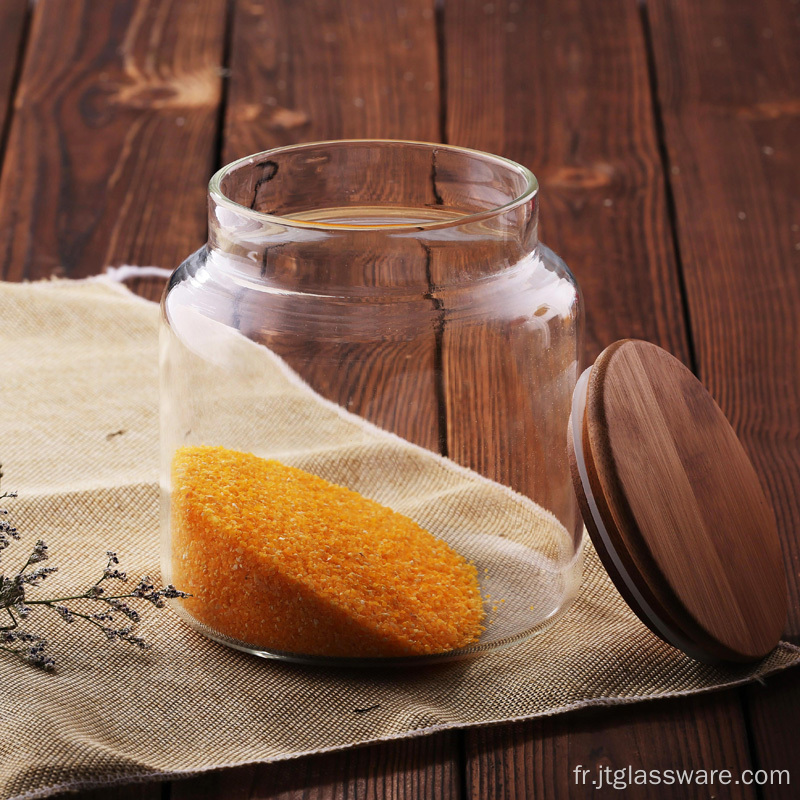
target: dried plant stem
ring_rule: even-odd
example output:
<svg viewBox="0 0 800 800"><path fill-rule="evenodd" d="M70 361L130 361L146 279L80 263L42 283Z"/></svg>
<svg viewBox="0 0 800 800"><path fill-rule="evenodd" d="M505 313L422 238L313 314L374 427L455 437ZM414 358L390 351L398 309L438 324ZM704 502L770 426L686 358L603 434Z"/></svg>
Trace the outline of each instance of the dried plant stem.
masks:
<svg viewBox="0 0 800 800"><path fill-rule="evenodd" d="M143 650L150 646L134 631L141 618L138 610L128 604L127 600L144 601L158 608L163 608L167 599L190 596L170 585L157 590L147 576L142 576L132 591L106 594L105 582L128 582L127 574L116 568L120 561L114 551L107 551L107 564L98 580L82 593L49 598L31 599L26 596L31 588L37 587L50 575L57 571L57 567L41 567L35 566L49 558L48 547L42 540L38 540L23 566L10 577L0 573L0 611L5 610L11 621L10 625L0 626L0 650L13 654L26 662L47 670L54 669L55 661L46 651L47 641L37 634L20 629L20 621L27 619L36 605L51 608L66 624L81 619L101 630L108 641L125 641ZM21 536L6 519L0 519L0 554ZM99 610L91 614L65 603L85 602L94 604ZM0 500L15 497L16 493L2 493ZM118 616L124 617L127 623L117 627ZM7 515L6 509L0 508L0 518Z"/></svg>

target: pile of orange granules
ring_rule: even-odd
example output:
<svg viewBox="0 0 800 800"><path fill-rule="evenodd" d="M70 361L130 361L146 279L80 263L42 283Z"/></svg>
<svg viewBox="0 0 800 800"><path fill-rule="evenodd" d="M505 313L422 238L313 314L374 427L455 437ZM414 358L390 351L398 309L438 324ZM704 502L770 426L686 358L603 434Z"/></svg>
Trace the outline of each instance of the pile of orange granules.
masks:
<svg viewBox="0 0 800 800"><path fill-rule="evenodd" d="M179 449L173 459L171 509L173 582L194 596L183 601L185 609L206 626L255 647L296 653L345 657L402 656L437 653L464 647L479 640L484 614L475 567L414 521L355 492L298 469L222 447L187 447Z"/></svg>

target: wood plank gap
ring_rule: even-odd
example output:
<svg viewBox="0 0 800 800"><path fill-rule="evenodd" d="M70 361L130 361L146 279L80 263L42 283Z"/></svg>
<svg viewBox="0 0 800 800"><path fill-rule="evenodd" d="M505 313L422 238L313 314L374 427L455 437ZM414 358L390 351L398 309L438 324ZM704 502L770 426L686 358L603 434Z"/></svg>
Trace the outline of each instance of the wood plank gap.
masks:
<svg viewBox="0 0 800 800"><path fill-rule="evenodd" d="M658 150L664 177L664 190L667 214L670 228L683 316L690 368L696 374L700 373L692 328L687 286L683 266L682 253L678 233L677 214L672 184L672 165L667 146L665 128L659 100L658 77L655 61L653 36L647 3L641 2L639 8L646 54L647 69L653 113L653 120ZM738 690L737 695L742 716L746 751L752 769L760 767L755 744L753 730L745 690ZM763 800L763 791L757 785L755 791L757 800Z"/></svg>
<svg viewBox="0 0 800 800"><path fill-rule="evenodd" d="M692 328L689 303L677 226L677 215L672 185L672 167L666 142L666 137L661 108L659 103L658 82L651 26L646 2L639 2L639 10L645 48L647 71L652 108L654 129L659 158L664 176L664 190L666 210L670 230L675 263L675 268L680 297L690 369L697 375L699 366L696 354Z"/></svg>
<svg viewBox="0 0 800 800"><path fill-rule="evenodd" d="M214 145L215 165L217 170L223 167L226 162L223 154L226 116L228 105L231 70L231 58L236 4L236 0L226 0L226 5L224 23L223 45L220 72L221 83L220 94L220 100L217 111L216 129Z"/></svg>
<svg viewBox="0 0 800 800"><path fill-rule="evenodd" d="M435 328L434 361L435 388L438 411L437 417L439 440L439 453L445 457L449 455L445 374L443 360L444 311L441 301L435 295L435 289L431 272L431 250L426 247L427 252L426 275L428 283L428 296L436 304L437 318ZM438 75L439 101L439 141L447 144L447 61L445 27L445 13L444 0L436 0L434 8L434 21ZM433 192L438 202L439 196L436 184L435 160L431 178L433 185ZM459 735L460 748L463 755L466 746L463 734ZM466 782L461 789L466 792Z"/></svg>
<svg viewBox="0 0 800 800"><path fill-rule="evenodd" d="M22 17L19 27L17 50L14 66L8 85L5 107L0 110L0 180L2 180L2 174L5 161L5 156L15 109L15 100L28 50L28 42L34 6L25 0L20 0L16 5L20 6L21 10L17 11ZM6 15L10 12L4 8L3 24L7 25ZM3 79L0 75L0 100L2 100L2 83ZM6 32L10 30L12 26L6 26Z"/></svg>
<svg viewBox="0 0 800 800"><path fill-rule="evenodd" d="M471 800L471 794L469 788L468 772L469 764L467 738L466 731L460 729L457 733L457 746L456 763L458 778L458 784L457 789L460 800Z"/></svg>
<svg viewBox="0 0 800 800"><path fill-rule="evenodd" d="M441 299L436 296L431 267L432 254L429 245L422 244L426 254L425 275L428 287L425 297L433 303L436 314L436 320L434 328L434 351L433 355L434 389L437 411L438 451L443 457L448 457L447 422L447 412L445 378L443 360L444 310Z"/></svg>
<svg viewBox="0 0 800 800"><path fill-rule="evenodd" d="M754 773L762 767L758 755L758 750L756 744L756 737L747 696L747 688L742 688L737 690L737 694L741 708L741 712L743 720L748 758L750 766ZM765 800L765 796L762 787L758 784L754 784L755 790L756 800Z"/></svg>

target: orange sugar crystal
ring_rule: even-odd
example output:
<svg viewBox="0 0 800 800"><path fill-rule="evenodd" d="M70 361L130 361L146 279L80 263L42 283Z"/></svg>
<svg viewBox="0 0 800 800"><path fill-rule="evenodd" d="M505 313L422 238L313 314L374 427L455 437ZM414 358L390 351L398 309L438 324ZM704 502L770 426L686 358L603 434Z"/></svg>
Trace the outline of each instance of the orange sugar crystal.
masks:
<svg viewBox="0 0 800 800"><path fill-rule="evenodd" d="M181 602L191 615L214 630L258 648L306 654L346 657L381 657L432 654L464 647L479 640L484 615L476 568L445 543L407 517L353 491L296 468L230 449L203 446L178 448L173 460L171 510L173 583L194 596Z"/></svg>

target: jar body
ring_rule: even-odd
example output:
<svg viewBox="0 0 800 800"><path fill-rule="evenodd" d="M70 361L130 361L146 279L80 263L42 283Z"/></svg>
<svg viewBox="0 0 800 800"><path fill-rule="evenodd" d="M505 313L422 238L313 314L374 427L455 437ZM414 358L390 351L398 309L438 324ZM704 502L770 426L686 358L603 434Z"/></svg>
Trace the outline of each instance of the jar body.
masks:
<svg viewBox="0 0 800 800"><path fill-rule="evenodd" d="M184 618L211 638L261 655L305 661L453 658L509 644L541 630L565 611L579 586L582 525L571 487L565 440L572 395L579 368L582 315L577 287L564 263L536 239L537 194L525 191L525 171L500 159L444 146L378 142L343 142L287 148L233 164L212 182L209 243L176 270L162 300L161 377L163 570L165 579L195 596L175 604ZM472 635L452 634L467 617L425 610L425 594L441 607L456 606L466 596L443 589L454 573L420 577L420 590L409 591L410 583L452 557L452 570L468 570L479 595L472 596ZM448 545L446 553L406 526L406 517ZM359 493L343 496L305 474ZM405 639L408 620L416 620L423 635ZM359 494L380 505L359 506ZM341 571L356 575L352 590Z"/></svg>

